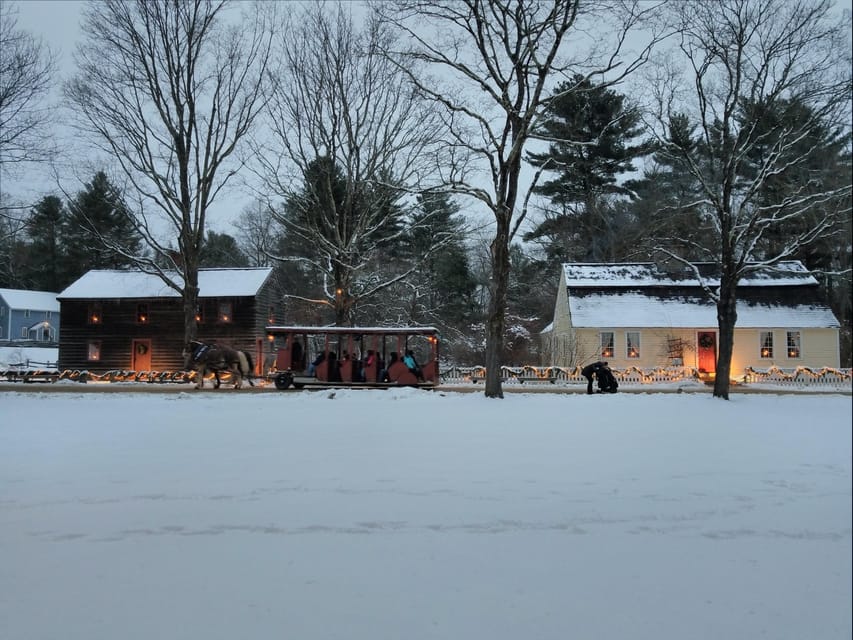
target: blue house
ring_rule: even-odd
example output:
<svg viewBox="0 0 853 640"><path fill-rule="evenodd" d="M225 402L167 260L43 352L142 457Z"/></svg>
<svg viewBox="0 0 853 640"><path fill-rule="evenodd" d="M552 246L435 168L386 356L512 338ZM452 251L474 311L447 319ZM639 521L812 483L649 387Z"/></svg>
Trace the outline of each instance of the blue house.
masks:
<svg viewBox="0 0 853 640"><path fill-rule="evenodd" d="M60 304L57 299L57 293L0 288L0 342L32 342L57 343L59 334L60 320Z"/></svg>

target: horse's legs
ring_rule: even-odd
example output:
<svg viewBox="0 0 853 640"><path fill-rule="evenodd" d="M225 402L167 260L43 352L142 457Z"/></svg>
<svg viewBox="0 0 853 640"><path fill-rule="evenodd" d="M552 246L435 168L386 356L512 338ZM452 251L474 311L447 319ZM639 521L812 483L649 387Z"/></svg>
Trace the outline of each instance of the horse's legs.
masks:
<svg viewBox="0 0 853 640"><path fill-rule="evenodd" d="M197 374L198 378L196 384L196 389L203 389L204 383L205 368L202 364L197 370Z"/></svg>

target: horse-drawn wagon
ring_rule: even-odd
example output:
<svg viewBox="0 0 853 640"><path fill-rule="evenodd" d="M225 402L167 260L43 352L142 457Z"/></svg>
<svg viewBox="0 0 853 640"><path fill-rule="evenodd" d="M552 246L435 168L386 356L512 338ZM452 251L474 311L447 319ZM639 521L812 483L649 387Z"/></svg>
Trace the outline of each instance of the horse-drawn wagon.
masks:
<svg viewBox="0 0 853 640"><path fill-rule="evenodd" d="M313 387L359 387L382 388L394 386L407 386L431 388L438 385L439 335L435 327L332 327L288 326L270 325L266 327L268 340L274 344L275 360L268 374L278 389Z"/></svg>

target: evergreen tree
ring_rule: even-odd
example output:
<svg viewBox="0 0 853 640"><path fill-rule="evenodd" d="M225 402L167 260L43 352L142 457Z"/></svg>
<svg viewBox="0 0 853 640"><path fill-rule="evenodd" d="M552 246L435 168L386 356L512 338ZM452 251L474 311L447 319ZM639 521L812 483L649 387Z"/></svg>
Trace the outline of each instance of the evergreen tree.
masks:
<svg viewBox="0 0 853 640"><path fill-rule="evenodd" d="M661 145L656 145L652 161L645 169L642 178L627 182L626 186L634 192L635 198L631 204L641 236L637 241L638 247L648 252L661 247L695 261L708 260L706 248L714 236L709 218L703 216L700 204L702 197L701 186L683 158L664 152ZM685 149L685 154L697 166L708 165L708 151L699 143L694 125L685 114L678 113L670 117L668 125L668 139L679 148Z"/></svg>
<svg viewBox="0 0 853 640"><path fill-rule="evenodd" d="M31 211L27 224L27 232L30 239L29 248L30 255L24 278L26 288L45 291L60 292L75 279L64 272L62 266L65 260L62 241L66 212L61 199L55 196L45 196Z"/></svg>
<svg viewBox="0 0 853 640"><path fill-rule="evenodd" d="M433 324L446 332L451 329L460 330L470 321L474 306L473 295L476 283L470 269L464 238L463 222L459 217L459 207L451 199L449 194L442 192L418 195L417 201L418 205L412 215L411 226L406 243L411 260L419 262L419 266L410 281L412 294L415 299L411 321ZM436 244L441 244L441 250L435 251Z"/></svg>
<svg viewBox="0 0 853 640"><path fill-rule="evenodd" d="M249 267L249 261L247 257L239 247L235 238L227 233L218 233L214 231L208 231L200 253L200 267Z"/></svg>
<svg viewBox="0 0 853 640"><path fill-rule="evenodd" d="M130 256L142 254L142 238L133 224L133 216L129 211L120 190L111 183L104 172L99 171L93 177L68 205L68 213L63 230L63 239L66 250L65 270L71 282L91 269L118 269L131 267L134 263Z"/></svg>
<svg viewBox="0 0 853 640"><path fill-rule="evenodd" d="M534 192L548 198L551 205L545 209L545 220L525 236L525 240L542 243L548 261L561 262L574 259L613 260L613 239L628 232L619 228L631 222L621 217L614 217L613 196L631 196L631 190L617 182L620 175L634 170L633 161L651 151L646 143L631 144L641 133L639 111L626 105L624 96L604 86L594 84L585 76L575 75L572 80L562 83L555 91L538 134L545 139L554 140L545 154L530 154L529 160L533 165L558 176L537 187Z"/></svg>
<svg viewBox="0 0 853 640"><path fill-rule="evenodd" d="M295 284L293 298L302 297L306 303L332 308L334 323L342 325L353 322L355 311L364 300L374 296L404 274L394 275L394 262L399 255L404 228L404 209L398 204L401 194L394 186L393 177L378 169L372 181L355 181L330 157L318 157L311 162L304 172L304 183L300 190L289 195L280 214L276 216L282 227L279 259L282 263L283 281ZM390 270L392 274L391 281L382 279Z"/></svg>

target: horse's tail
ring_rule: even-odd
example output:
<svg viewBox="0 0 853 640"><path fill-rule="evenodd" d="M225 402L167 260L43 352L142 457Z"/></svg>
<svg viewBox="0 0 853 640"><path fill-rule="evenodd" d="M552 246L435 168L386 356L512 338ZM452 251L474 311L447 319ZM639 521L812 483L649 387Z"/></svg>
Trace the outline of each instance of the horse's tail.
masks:
<svg viewBox="0 0 853 640"><path fill-rule="evenodd" d="M252 380L254 376L254 364L250 352L239 349L238 354L240 361L241 369L244 376L249 382L250 386L255 386Z"/></svg>

